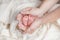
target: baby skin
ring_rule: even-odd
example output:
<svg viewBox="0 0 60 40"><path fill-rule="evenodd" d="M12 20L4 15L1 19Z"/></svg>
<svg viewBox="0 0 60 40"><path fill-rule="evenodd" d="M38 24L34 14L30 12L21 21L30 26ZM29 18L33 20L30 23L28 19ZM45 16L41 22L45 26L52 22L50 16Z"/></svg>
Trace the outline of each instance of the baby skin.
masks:
<svg viewBox="0 0 60 40"><path fill-rule="evenodd" d="M19 29L20 29L24 31L26 31L31 25L35 20L35 19L39 17L29 14L21 14L21 13L17 15L17 19L19 23L18 24Z"/></svg>

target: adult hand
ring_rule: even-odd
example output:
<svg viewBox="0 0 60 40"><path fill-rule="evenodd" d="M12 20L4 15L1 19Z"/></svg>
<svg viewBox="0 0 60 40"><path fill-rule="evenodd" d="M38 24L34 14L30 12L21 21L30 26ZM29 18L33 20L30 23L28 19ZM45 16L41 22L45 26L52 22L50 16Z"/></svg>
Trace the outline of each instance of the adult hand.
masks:
<svg viewBox="0 0 60 40"><path fill-rule="evenodd" d="M27 29L26 26L25 27L22 23L22 15L20 14L18 14L16 19L18 20L18 26L19 30L21 30L25 31Z"/></svg>
<svg viewBox="0 0 60 40"><path fill-rule="evenodd" d="M29 12L31 10L31 8L26 9L26 10L22 11L21 14L18 14L17 19L19 21L19 24L18 25L20 29L24 30L24 32L26 32L26 33L33 33L40 25L41 24L40 18L37 16L36 15L33 15ZM22 21L23 21L23 24L22 24ZM20 19L22 18L23 20ZM23 25L21 26L21 25ZM24 16L25 16L25 17ZM24 24L24 25L23 24ZM21 27L22 27L22 28Z"/></svg>
<svg viewBox="0 0 60 40"><path fill-rule="evenodd" d="M27 15L25 18L20 17L23 16L19 14L17 17L18 22L19 22L18 26L20 30L22 30L26 33L32 33L40 26L41 22L40 18L33 16L28 17Z"/></svg>
<svg viewBox="0 0 60 40"><path fill-rule="evenodd" d="M40 17L44 15L41 13L40 14L40 9L38 8L29 7L27 8L26 8L20 12L23 14L29 14Z"/></svg>

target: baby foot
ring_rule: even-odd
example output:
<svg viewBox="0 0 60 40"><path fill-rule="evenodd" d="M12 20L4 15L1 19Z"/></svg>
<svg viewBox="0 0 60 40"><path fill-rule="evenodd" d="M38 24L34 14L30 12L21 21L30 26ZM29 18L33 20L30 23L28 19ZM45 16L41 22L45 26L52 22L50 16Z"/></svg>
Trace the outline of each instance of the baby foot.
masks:
<svg viewBox="0 0 60 40"><path fill-rule="evenodd" d="M33 23L36 18L37 17L30 14L18 14L17 19L19 21L20 21L18 25L20 27L21 26L26 26L22 28L24 29L25 27L28 28L29 28L32 23ZM21 17L21 21L20 19Z"/></svg>
<svg viewBox="0 0 60 40"><path fill-rule="evenodd" d="M32 24L36 17L32 15L28 14L23 14L22 17L23 15L22 20L23 25L27 26L28 27Z"/></svg>

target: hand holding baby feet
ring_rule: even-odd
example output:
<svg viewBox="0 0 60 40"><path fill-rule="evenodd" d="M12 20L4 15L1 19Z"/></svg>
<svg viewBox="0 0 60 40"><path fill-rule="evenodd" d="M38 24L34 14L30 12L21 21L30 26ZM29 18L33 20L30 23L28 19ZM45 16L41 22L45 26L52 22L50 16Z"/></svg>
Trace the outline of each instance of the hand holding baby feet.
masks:
<svg viewBox="0 0 60 40"><path fill-rule="evenodd" d="M44 15L45 14L42 14L39 8L27 7L29 8L26 8L20 12L23 14L29 14L40 17Z"/></svg>
<svg viewBox="0 0 60 40"><path fill-rule="evenodd" d="M29 10L30 12L30 9L26 9L26 12L24 9L24 11L17 15L17 19L19 23L18 24L19 29L20 29L27 33L33 33L33 31L35 31L40 25L41 24L40 17L39 17L35 15L30 14Z"/></svg>
<svg viewBox="0 0 60 40"><path fill-rule="evenodd" d="M37 17L29 14L18 14L17 17L18 23L19 21L18 25L19 29L24 30L22 31L26 31L32 24L35 20L36 18Z"/></svg>

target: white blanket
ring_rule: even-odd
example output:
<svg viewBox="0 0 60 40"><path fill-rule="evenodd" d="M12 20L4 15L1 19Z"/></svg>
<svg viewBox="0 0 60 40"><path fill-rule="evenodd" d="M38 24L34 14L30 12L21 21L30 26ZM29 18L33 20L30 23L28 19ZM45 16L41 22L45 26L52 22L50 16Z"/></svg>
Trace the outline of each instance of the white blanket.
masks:
<svg viewBox="0 0 60 40"><path fill-rule="evenodd" d="M38 1L36 1L36 0L32 2L30 2L26 0L25 1L19 0L11 0L13 1L9 1L9 3L7 2L6 4L5 0L0 6L0 40L60 40L60 30L57 28L56 28L54 24L51 24L51 26L48 22L48 24L43 26L42 28L42 26L38 29L32 34L31 35L29 34L22 34L19 30L18 31L16 27L18 22L15 20L16 15L22 10L27 7L35 7L39 6L35 4L40 2ZM51 8L49 12L53 11L54 10L58 7L60 6L60 4L55 5L53 8L52 6L52 10ZM7 29L8 26L6 25L10 24L10 29ZM22 2L23 2L23 3L22 4ZM7 3L8 3L8 4L7 5ZM48 29L49 29L49 30L48 31Z"/></svg>

